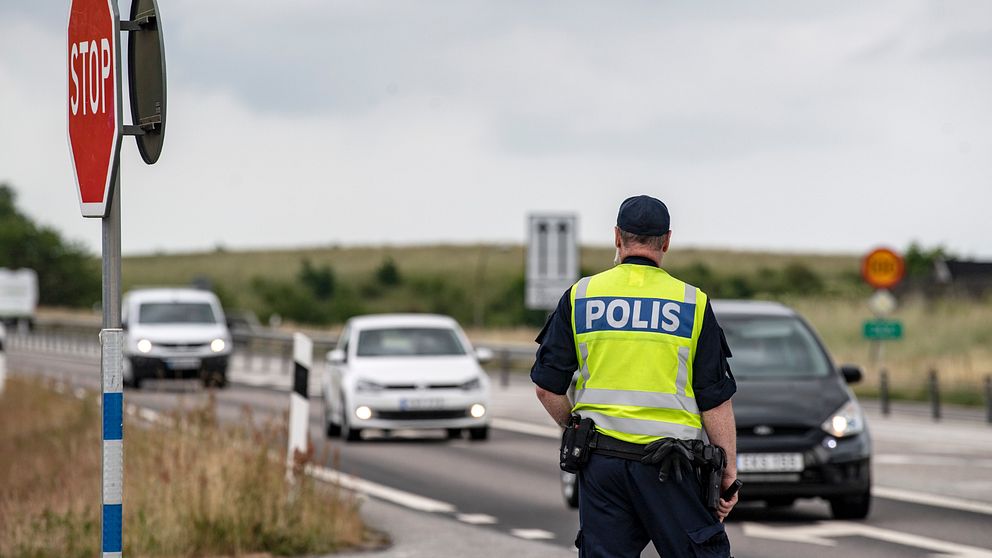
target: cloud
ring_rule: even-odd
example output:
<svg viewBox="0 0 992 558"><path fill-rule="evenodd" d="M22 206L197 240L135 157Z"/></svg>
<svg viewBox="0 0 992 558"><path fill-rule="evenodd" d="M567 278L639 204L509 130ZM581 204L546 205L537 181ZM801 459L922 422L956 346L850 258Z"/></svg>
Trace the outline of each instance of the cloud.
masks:
<svg viewBox="0 0 992 558"><path fill-rule="evenodd" d="M525 214L535 210L576 211L583 242L608 243L617 203L627 195L650 191L671 205L678 244L858 251L880 242L902 247L912 239L946 243L955 249L992 256L982 208L992 203L992 163L983 154L992 151L992 74L982 41L992 22L987 4L894 2L836 6L815 3L765 2L734 5L633 3L622 10L600 3L540 4L525 2L333 2L296 0L281 3L176 1L162 6L169 74L169 119L163 159L151 168L141 163L130 137L123 144L125 252L330 243L523 240ZM0 4L0 50L19 55L0 57L0 180L13 181L30 213L98 249L99 223L79 218L65 138L64 16L47 3Z"/></svg>

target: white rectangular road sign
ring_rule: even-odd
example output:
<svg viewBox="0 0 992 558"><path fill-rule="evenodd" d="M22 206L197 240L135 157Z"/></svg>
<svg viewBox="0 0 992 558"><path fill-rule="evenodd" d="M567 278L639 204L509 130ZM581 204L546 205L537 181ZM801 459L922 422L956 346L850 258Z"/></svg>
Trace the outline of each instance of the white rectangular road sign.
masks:
<svg viewBox="0 0 992 558"><path fill-rule="evenodd" d="M529 309L553 310L566 289L579 279L579 254L577 238L577 216L573 214L531 214L528 219L528 245L526 265L526 286L525 305Z"/></svg>

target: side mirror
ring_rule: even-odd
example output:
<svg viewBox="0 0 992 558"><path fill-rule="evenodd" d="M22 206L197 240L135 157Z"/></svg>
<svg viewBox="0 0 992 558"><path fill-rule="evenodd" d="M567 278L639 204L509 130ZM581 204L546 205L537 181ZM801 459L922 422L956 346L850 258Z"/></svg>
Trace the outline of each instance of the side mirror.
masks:
<svg viewBox="0 0 992 558"><path fill-rule="evenodd" d="M843 365L840 369L842 375L847 383L851 384L859 382L863 379L863 373L860 367L853 365Z"/></svg>
<svg viewBox="0 0 992 558"><path fill-rule="evenodd" d="M343 350L339 349L335 349L330 351L326 355L326 360L331 364L343 364L346 360L346 354Z"/></svg>
<svg viewBox="0 0 992 558"><path fill-rule="evenodd" d="M493 360L494 354L492 350L484 347L476 348L475 354L477 359L480 364L485 364Z"/></svg>

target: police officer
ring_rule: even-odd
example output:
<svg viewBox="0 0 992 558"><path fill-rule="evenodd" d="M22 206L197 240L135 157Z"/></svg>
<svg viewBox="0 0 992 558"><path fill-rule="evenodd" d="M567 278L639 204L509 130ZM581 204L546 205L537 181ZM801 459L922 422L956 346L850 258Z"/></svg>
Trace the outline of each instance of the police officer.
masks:
<svg viewBox="0 0 992 558"><path fill-rule="evenodd" d="M539 399L555 421L566 428L573 414L594 421L597 444L578 473L580 530L576 542L580 557L638 557L650 540L663 558L731 555L722 521L737 502L736 494L728 501L719 498L715 511L706 506L697 467L663 467L643 457L651 453L647 445L706 439L726 452L727 465L719 482L724 490L736 480L736 434L731 399L737 387L727 362L730 351L704 292L675 278L660 267L671 240L669 211L662 201L645 195L628 198L620 206L615 231L616 267L578 281L564 295L536 340L540 345L531 375ZM575 374L574 404L566 395Z"/></svg>

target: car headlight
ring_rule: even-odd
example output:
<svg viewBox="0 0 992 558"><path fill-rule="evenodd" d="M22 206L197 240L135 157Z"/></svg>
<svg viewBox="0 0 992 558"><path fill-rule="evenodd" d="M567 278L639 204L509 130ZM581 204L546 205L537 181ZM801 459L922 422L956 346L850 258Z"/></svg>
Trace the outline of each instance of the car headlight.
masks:
<svg viewBox="0 0 992 558"><path fill-rule="evenodd" d="M226 343L223 339L217 338L212 341L210 345L211 350L216 353L222 352L226 347Z"/></svg>
<svg viewBox="0 0 992 558"><path fill-rule="evenodd" d="M365 406L360 406L355 410L355 414L358 419L363 420L367 420L371 418L373 413L369 407Z"/></svg>
<svg viewBox="0 0 992 558"><path fill-rule="evenodd" d="M474 404L470 409L470 415L474 418L482 418L486 413L486 409L484 405L478 404Z"/></svg>
<svg viewBox="0 0 992 558"><path fill-rule="evenodd" d="M461 384L460 388L463 390L468 391L480 389L481 385L481 380L477 377L462 384Z"/></svg>
<svg viewBox="0 0 992 558"><path fill-rule="evenodd" d="M153 346L150 340L142 339L137 342L136 346L138 351L142 353L149 353L152 349Z"/></svg>
<svg viewBox="0 0 992 558"><path fill-rule="evenodd" d="M383 389L383 386L377 383L368 380L358 379L355 386L356 391L363 392L375 391L379 391Z"/></svg>
<svg viewBox="0 0 992 558"><path fill-rule="evenodd" d="M860 408L854 400L850 400L824 421L821 427L825 432L837 438L841 438L861 433L865 430L865 422L863 414Z"/></svg>

